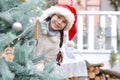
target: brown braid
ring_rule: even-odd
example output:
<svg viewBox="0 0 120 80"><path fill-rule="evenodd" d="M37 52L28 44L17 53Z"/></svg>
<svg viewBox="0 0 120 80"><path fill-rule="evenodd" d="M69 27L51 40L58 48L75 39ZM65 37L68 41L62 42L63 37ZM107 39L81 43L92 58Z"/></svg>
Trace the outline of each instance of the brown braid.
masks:
<svg viewBox="0 0 120 80"><path fill-rule="evenodd" d="M59 62L56 64L60 65L63 60L63 56L61 51L59 51L59 53L57 55L57 59L55 59ZM60 32L60 42L59 47L61 48L63 44L63 39L64 33L62 29Z"/></svg>
<svg viewBox="0 0 120 80"><path fill-rule="evenodd" d="M64 33L62 29L60 32L60 45L59 43L60 49L62 47L63 43L63 39Z"/></svg>

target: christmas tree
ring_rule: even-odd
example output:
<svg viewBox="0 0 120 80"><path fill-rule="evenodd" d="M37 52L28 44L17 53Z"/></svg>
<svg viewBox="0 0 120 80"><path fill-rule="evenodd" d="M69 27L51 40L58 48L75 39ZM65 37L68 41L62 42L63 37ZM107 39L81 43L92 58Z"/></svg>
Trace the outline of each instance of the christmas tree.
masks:
<svg viewBox="0 0 120 80"><path fill-rule="evenodd" d="M0 80L61 80L63 79L59 77L52 73L54 67L53 62L54 64L54 61L45 65L42 64L40 65L36 68L36 63L40 62L44 57L44 55L39 57L40 58L34 58L33 55L35 53L36 49L36 41L34 37L33 36L35 31L36 23L34 20L34 18L41 15L42 14L42 10L44 6L45 3L44 0L5 0L0 0Z"/></svg>

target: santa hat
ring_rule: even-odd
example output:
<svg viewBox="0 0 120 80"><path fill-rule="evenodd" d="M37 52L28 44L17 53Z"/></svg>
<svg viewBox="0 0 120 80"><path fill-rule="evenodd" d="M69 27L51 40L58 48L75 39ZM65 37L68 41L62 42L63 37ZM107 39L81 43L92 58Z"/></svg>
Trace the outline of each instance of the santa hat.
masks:
<svg viewBox="0 0 120 80"><path fill-rule="evenodd" d="M65 4L57 4L54 6L52 6L46 10L40 18L40 21L42 21L48 17L51 16L56 13L57 14L63 15L66 19L68 22L68 23L64 30L66 30L64 31L68 30L68 39L71 40L73 39L76 34L77 31L76 26L77 18L77 14L75 8L69 5Z"/></svg>

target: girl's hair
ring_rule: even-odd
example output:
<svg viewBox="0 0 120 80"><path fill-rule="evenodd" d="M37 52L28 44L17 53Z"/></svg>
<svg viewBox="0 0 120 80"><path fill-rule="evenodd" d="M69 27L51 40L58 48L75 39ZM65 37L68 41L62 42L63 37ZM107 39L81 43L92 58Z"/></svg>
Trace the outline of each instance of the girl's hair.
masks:
<svg viewBox="0 0 120 80"><path fill-rule="evenodd" d="M57 64L60 65L61 65L61 63L63 60L63 56L61 51L59 51L57 55L56 61L58 61ZM61 48L63 44L63 40L64 32L62 29L60 32L60 42L59 47Z"/></svg>
<svg viewBox="0 0 120 80"><path fill-rule="evenodd" d="M63 39L64 41L63 37L64 39L63 35L64 37L64 31L62 29L60 32L60 42L59 47L61 48L63 44Z"/></svg>
<svg viewBox="0 0 120 80"><path fill-rule="evenodd" d="M56 14L52 14L52 15L48 17L44 20L49 21L50 21L53 15L54 16Z"/></svg>

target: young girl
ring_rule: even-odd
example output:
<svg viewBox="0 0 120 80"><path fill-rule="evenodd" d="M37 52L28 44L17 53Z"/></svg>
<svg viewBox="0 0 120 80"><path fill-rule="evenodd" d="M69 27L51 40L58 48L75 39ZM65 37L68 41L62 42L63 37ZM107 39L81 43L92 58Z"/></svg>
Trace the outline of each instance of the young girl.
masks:
<svg viewBox="0 0 120 80"><path fill-rule="evenodd" d="M43 61L43 63L50 62L55 59L56 59L58 63L56 64L60 65L61 61L62 63L63 58L62 54L60 50L60 49L62 46L64 34L65 33L63 32L68 30L69 33L68 34L69 40L72 40L73 39L75 35L77 30L76 29L77 16L75 8L69 5L65 4L56 4L56 5L51 7L47 9L39 19L41 25L40 26L41 30L41 34L38 40L37 49L37 53L36 51L35 57L37 57L41 55L44 55L45 57Z"/></svg>

